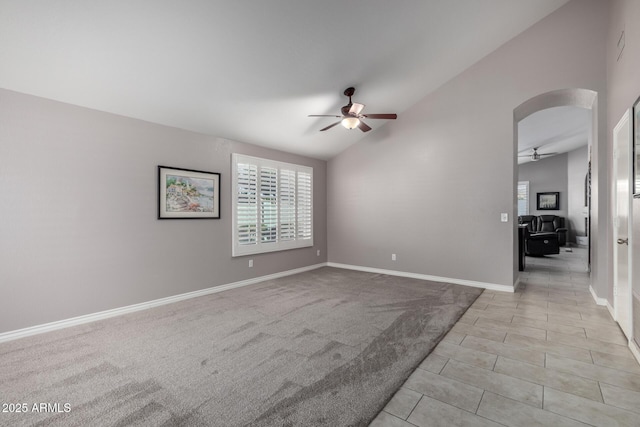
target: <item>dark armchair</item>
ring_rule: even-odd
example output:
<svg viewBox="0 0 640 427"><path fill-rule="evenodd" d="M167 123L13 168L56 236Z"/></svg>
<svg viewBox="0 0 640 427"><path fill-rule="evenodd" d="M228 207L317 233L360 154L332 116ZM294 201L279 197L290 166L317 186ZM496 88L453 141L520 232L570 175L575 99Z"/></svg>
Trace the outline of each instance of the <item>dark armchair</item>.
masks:
<svg viewBox="0 0 640 427"><path fill-rule="evenodd" d="M558 241L560 246L564 246L566 244L567 228L565 228L565 223L564 218L559 216L553 215L539 215L538 218L538 232L555 232L558 236Z"/></svg>
<svg viewBox="0 0 640 427"><path fill-rule="evenodd" d="M530 255L539 256L551 254L559 254L559 248L566 244L566 238L567 230L564 226L564 218L553 215L542 215L538 216L530 215L519 216L519 224L526 226L525 239L525 254Z"/></svg>

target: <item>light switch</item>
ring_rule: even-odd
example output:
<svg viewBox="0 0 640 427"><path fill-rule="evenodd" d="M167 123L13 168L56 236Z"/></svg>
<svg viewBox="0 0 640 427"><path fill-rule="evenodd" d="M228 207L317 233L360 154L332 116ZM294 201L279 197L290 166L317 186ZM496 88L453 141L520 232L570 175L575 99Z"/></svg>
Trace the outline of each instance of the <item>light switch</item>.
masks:
<svg viewBox="0 0 640 427"><path fill-rule="evenodd" d="M508 222L508 213L501 213L501 222Z"/></svg>

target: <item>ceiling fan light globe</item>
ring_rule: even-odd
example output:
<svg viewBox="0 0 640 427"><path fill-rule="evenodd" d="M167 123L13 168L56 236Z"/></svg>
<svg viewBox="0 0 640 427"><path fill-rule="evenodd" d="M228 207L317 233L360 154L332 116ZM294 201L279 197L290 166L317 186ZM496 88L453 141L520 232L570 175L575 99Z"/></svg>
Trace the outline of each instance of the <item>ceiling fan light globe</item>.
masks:
<svg viewBox="0 0 640 427"><path fill-rule="evenodd" d="M351 129L349 130L356 128L360 124L360 120L356 117L346 117L342 119L341 124L347 129Z"/></svg>

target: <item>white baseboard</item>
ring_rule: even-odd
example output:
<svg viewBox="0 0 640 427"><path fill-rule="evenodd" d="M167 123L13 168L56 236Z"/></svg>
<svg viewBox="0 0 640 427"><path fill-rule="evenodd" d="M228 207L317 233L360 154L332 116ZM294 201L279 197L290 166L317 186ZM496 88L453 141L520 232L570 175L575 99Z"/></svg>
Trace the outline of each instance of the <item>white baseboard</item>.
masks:
<svg viewBox="0 0 640 427"><path fill-rule="evenodd" d="M597 305L602 306L606 306L612 319L615 321L617 321L614 309L606 298L602 298L598 297L591 285L590 287L589 285L589 289L592 296Z"/></svg>
<svg viewBox="0 0 640 427"><path fill-rule="evenodd" d="M629 342L629 347L632 353L638 362L639 364L640 362L640 348L638 347L633 339L632 338Z"/></svg>
<svg viewBox="0 0 640 427"><path fill-rule="evenodd" d="M617 322L617 320L614 308L610 305L609 301L606 301L606 304L605 304L609 312L612 319Z"/></svg>
<svg viewBox="0 0 640 427"><path fill-rule="evenodd" d="M425 280L448 283L481 288L498 291L514 293L514 287L490 283L459 279L435 276L423 274L406 272L393 270L389 270L376 268L361 266L328 262L327 265L331 267L347 269L375 273Z"/></svg>
<svg viewBox="0 0 640 427"><path fill-rule="evenodd" d="M513 292L515 292L517 291L519 286L520 286L521 281L521 277L519 275L514 283L513 288Z"/></svg>
<svg viewBox="0 0 640 427"><path fill-rule="evenodd" d="M222 285L141 303L80 316L21 329L0 334L0 343L34 335L79 325L164 305L228 290L258 283L265 281L313 270L326 266L404 277L456 284L512 293L519 283L519 278L513 288L508 286L488 283L406 272L327 262L313 265Z"/></svg>
<svg viewBox="0 0 640 427"><path fill-rule="evenodd" d="M69 327L92 322L125 314L148 309L185 300L254 284L265 281L313 270L327 265L327 262L290 270L218 286L141 303L62 320L8 332L0 333L0 343Z"/></svg>
<svg viewBox="0 0 640 427"><path fill-rule="evenodd" d="M597 305L603 306L607 306L608 304L607 300L605 298L601 298L597 296L597 295L592 287L593 286L589 286L589 289L592 296ZM615 318L613 315L611 316Z"/></svg>

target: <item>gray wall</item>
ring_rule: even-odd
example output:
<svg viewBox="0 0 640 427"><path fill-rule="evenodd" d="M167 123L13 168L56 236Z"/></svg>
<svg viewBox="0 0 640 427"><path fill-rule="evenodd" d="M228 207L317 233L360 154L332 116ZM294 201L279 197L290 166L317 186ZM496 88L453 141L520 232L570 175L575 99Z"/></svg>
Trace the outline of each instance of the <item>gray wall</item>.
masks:
<svg viewBox="0 0 640 427"><path fill-rule="evenodd" d="M567 152L562 154L546 158L534 162L530 162L519 165L518 172L518 181L529 181L529 193L530 197L529 210L531 215L553 214L567 218L568 210ZM560 209L551 211L547 210L537 210L537 193L542 192L560 192Z"/></svg>
<svg viewBox="0 0 640 427"><path fill-rule="evenodd" d="M516 205L515 194L516 172L513 121L514 108L534 96L558 89L583 88L599 92L600 111L606 112L606 68L604 62L608 3L595 0L572 1L483 59L401 114L397 121L390 123L328 162L328 186L329 261L512 286L518 274L514 246ZM605 139L605 114L600 114L599 138ZM509 223L500 222L500 212L510 213ZM391 261L391 252L398 255L398 261Z"/></svg>
<svg viewBox="0 0 640 427"><path fill-rule="evenodd" d="M568 219L569 229L568 241L576 244L576 236L586 236L585 219L588 213L588 209L585 205L585 179L588 169L588 147L584 146L568 153L567 166L568 192L568 211L567 215Z"/></svg>
<svg viewBox="0 0 640 427"><path fill-rule="evenodd" d="M0 184L4 190L0 203L0 333L7 331L173 295L326 261L328 251L330 261L509 285L514 282L515 183L517 179L513 141L513 108L536 95L561 88L586 88L599 92L599 121L595 124L600 141L606 141L619 117L640 93L640 82L635 77L640 65L639 33L640 3L629 0L573 0L400 115L400 119L383 127L329 162L324 162L0 90ZM315 181L315 248L254 256L255 268L247 269L247 257L231 259L230 152L239 152L314 166ZM158 164L222 172L222 220L156 221L156 168ZM610 283L607 175L611 156L606 143L593 156L599 171L594 174L594 189L604 202L595 207L593 230L607 251L595 261L596 292L601 296L611 292ZM615 47L621 29L626 29L627 50L618 62ZM499 222L500 212L511 212L509 224ZM390 253L398 253L398 261L392 263ZM610 50L605 58L605 40Z"/></svg>
<svg viewBox="0 0 640 427"><path fill-rule="evenodd" d="M640 3L636 0L610 0L611 6L607 44L609 49L606 62L607 66L608 88L608 112L607 133L609 140L609 147L613 146L612 136L614 128L626 110L632 106L640 94L640 79L638 79L638 71L640 67L640 28L638 24L640 20ZM640 199L635 198L632 205L633 215L633 229L629 231L633 236L634 240L632 249L633 253L633 290L636 298L640 298ZM606 297L610 304L614 304L612 280L611 275L606 292L598 296ZM625 49L620 57L616 48L621 32L625 31ZM635 331L637 339L640 343L639 331ZM636 322L640 313L636 312L634 315Z"/></svg>
<svg viewBox="0 0 640 427"><path fill-rule="evenodd" d="M140 121L0 89L0 184L3 190L0 199L0 333L147 301L310 265L326 261L326 162ZM306 165L314 167L314 219L315 247L239 258L231 258L231 192L230 154L236 152ZM157 220L157 165L221 172L221 220ZM254 268L248 268L248 258L254 258Z"/></svg>

